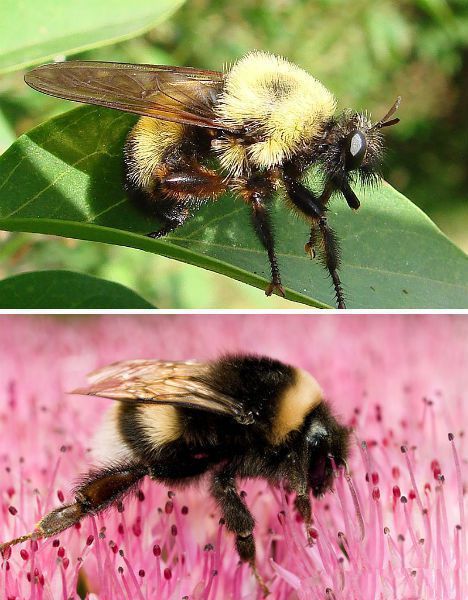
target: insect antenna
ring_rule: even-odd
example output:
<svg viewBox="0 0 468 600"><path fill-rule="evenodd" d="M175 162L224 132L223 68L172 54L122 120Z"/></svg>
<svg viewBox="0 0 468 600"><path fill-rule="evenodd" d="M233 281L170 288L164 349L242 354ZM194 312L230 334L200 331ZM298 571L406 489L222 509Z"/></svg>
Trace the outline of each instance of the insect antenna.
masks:
<svg viewBox="0 0 468 600"><path fill-rule="evenodd" d="M393 115L398 109L400 105L401 101L401 96L398 96L394 103L384 117L374 125L371 129L380 129L384 127L388 127L396 124L401 120L398 118L390 119Z"/></svg>

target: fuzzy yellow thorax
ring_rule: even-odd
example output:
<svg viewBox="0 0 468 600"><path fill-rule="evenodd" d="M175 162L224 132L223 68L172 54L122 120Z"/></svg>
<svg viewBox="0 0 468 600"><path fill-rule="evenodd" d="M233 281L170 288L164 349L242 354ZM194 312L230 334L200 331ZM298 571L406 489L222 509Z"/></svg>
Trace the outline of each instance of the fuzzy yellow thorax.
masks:
<svg viewBox="0 0 468 600"><path fill-rule="evenodd" d="M224 90L216 110L219 120L230 127L244 129L260 140L245 146L249 161L257 168L270 168L279 164L299 150L302 144L309 142L320 134L324 122L334 114L336 104L333 95L316 79L297 66L280 57L261 52L253 52L238 61L227 74ZM232 172L238 171L239 149L232 149L228 143L219 145L221 164Z"/></svg>

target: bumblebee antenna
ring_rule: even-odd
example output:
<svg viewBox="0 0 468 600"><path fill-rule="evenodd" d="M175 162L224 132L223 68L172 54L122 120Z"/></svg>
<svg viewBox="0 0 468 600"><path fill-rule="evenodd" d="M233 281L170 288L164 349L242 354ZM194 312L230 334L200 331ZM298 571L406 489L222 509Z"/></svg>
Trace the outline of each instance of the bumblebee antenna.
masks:
<svg viewBox="0 0 468 600"><path fill-rule="evenodd" d="M401 101L401 96L398 96L394 103L384 117L374 125L371 129L380 129L384 127L388 127L397 124L401 120L398 118L396 118L389 120L398 109L400 105Z"/></svg>

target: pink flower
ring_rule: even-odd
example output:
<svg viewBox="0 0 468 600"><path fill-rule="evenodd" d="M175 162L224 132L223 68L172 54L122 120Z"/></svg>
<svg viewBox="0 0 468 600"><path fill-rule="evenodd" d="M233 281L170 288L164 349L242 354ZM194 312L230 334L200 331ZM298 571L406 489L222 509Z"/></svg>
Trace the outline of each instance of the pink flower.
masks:
<svg viewBox="0 0 468 600"><path fill-rule="evenodd" d="M468 411L464 397L468 382L468 319L463 316L314 315L225 315L60 317L0 316L0 542L27 533L44 513L68 500L73 481L92 464L89 445L110 400L67 396L66 391L83 384L87 372L116 360L146 358L205 360L229 351L264 353L307 369L317 377L338 414L356 429L348 476L342 471L336 474L335 491L314 502L313 547L307 547L303 524L299 522L283 489L272 489L262 481L240 483L257 521L256 532L259 568L275 599L463 599L468 597L465 501L466 445L463 430ZM172 491L146 480L139 495L126 501L123 513L114 508L54 538L18 545L6 551L0 570L0 598L40 600L78 598L78 593L91 599L218 599L262 597L248 566L239 564L232 538L219 522L219 513L205 487Z"/></svg>

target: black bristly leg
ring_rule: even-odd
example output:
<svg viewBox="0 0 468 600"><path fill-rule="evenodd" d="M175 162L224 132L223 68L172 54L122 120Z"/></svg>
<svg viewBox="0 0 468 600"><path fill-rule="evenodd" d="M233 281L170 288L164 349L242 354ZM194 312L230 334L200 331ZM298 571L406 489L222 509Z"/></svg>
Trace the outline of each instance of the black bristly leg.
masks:
<svg viewBox="0 0 468 600"><path fill-rule="evenodd" d="M237 491L235 477L232 468L228 465L213 475L211 487L211 492L220 507L227 529L236 535L236 548L241 560L249 563L256 578L264 594L267 595L269 591L257 570L255 559L255 543L253 532L255 522L253 517L249 510Z"/></svg>
<svg viewBox="0 0 468 600"><path fill-rule="evenodd" d="M273 229L267 203L270 200L274 190L271 182L268 177L263 174L253 174L244 184L240 190L240 193L246 202L250 204L252 208L252 221L257 235L268 255L271 271L271 281L264 292L269 297L275 290L283 297L285 297L285 292L281 282L281 278L276 254L274 246L274 240Z"/></svg>
<svg viewBox="0 0 468 600"><path fill-rule="evenodd" d="M91 472L86 475L80 485L74 490L75 502L65 505L54 510L41 519L36 528L36 537L48 537L55 535L77 523L86 516L97 514L119 500L133 488L137 485L140 480L148 474L148 468L142 465L128 465L117 465Z"/></svg>
<svg viewBox="0 0 468 600"><path fill-rule="evenodd" d="M312 259L316 258L316 253L315 248L317 240L317 231L315 226L311 226L310 234L308 242L305 244L304 249L307 254L309 254Z"/></svg>
<svg viewBox="0 0 468 600"><path fill-rule="evenodd" d="M216 200L226 189L226 185L220 176L214 171L204 167L195 161L178 164L161 166L155 175L156 181L154 206L159 217L163 220L164 224L158 231L150 232L147 236L156 239L160 238L173 231L184 223L194 210L199 209L201 205L209 199Z"/></svg>
<svg viewBox="0 0 468 600"><path fill-rule="evenodd" d="M304 249L306 253L310 255L313 260L316 256L315 246L324 244L321 244L321 232L319 227L317 223L314 223L311 228L308 242L305 244ZM326 184L322 193L319 198L316 199L317 204L322 207L324 212L326 211L326 206L332 194L335 189L335 186L331 180L326 183Z"/></svg>
<svg viewBox="0 0 468 600"><path fill-rule="evenodd" d="M253 564L255 563L255 543L253 537L253 532L255 521L249 510L237 491L235 478L230 469L226 468L214 474L211 487L211 491L213 496L219 505L228 530L232 532L236 535L236 546L241 560Z"/></svg>
<svg viewBox="0 0 468 600"><path fill-rule="evenodd" d="M326 208L322 200L316 197L311 190L307 189L303 184L284 173L284 181L287 192L291 200L294 204L301 212L312 220L313 224L311 231L311 236L308 243L305 247L306 251L310 251L314 246L316 229L320 234L322 256L322 260L332 279L335 291L338 309L342 309L346 308L342 286L338 273L340 264L338 240L333 230L329 225L325 216Z"/></svg>
<svg viewBox="0 0 468 600"><path fill-rule="evenodd" d="M154 239L158 239L165 236L173 231L183 224L188 216L188 215L178 220L168 220L159 230L148 233L146 236Z"/></svg>
<svg viewBox="0 0 468 600"><path fill-rule="evenodd" d="M339 190L343 195L349 207L354 210L358 210L360 206L360 201L347 182L343 182L340 184L333 182L333 180L329 180L320 196L316 201L325 208L333 192L334 191ZM309 240L304 247L306 253L310 255L312 259L316 257L315 246L317 242L317 238L320 234L320 230L316 224L311 227Z"/></svg>
<svg viewBox="0 0 468 600"><path fill-rule="evenodd" d="M261 200L261 196L257 193L253 193L251 202L252 208L252 217L255 230L260 240L267 251L271 269L271 282L265 291L266 295L269 296L276 290L283 297L285 297L285 292L281 282L281 278L274 246L274 241L270 216L266 207Z"/></svg>

